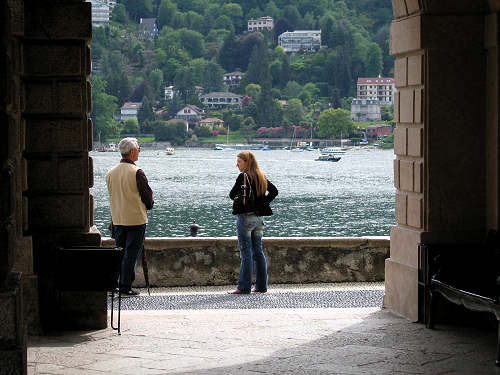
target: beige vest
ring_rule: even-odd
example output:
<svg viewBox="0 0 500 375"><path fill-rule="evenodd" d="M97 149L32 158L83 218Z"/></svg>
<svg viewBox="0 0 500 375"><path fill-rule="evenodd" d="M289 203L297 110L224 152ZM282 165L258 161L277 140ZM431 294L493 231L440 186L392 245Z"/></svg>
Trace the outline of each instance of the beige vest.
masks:
<svg viewBox="0 0 500 375"><path fill-rule="evenodd" d="M127 226L147 224L148 220L146 207L142 201L138 189L136 179L136 173L139 168L133 164L127 163L120 163L109 171L106 176L106 181L110 199L110 206L113 225L123 225Z"/></svg>

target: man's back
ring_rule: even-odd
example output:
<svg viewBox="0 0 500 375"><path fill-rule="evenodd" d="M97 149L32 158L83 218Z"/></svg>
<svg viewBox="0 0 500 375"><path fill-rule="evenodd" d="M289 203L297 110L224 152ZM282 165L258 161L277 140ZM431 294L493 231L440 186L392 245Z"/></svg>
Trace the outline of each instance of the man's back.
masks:
<svg viewBox="0 0 500 375"><path fill-rule="evenodd" d="M141 199L137 185L136 175L139 168L133 163L122 162L111 169L106 176L106 181L110 198L110 205L112 220L114 225L139 225L146 224L148 220L147 217L146 207Z"/></svg>

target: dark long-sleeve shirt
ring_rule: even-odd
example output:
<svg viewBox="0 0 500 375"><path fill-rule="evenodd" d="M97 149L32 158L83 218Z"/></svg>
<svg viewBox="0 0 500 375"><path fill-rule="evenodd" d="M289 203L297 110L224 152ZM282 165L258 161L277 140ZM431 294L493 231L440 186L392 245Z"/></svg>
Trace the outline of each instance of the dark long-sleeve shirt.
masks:
<svg viewBox="0 0 500 375"><path fill-rule="evenodd" d="M272 215L272 211L269 205L276 197L278 194L278 189L267 179L267 194L262 195L260 196L256 195L254 208L248 208L248 211L239 212L233 208L233 214L239 214L247 212L255 211L259 215L264 216L268 216ZM243 184L243 173L240 173L237 178L235 183L228 196L233 200L238 193L240 188ZM251 187L254 192L257 192L256 187L254 181L251 181Z"/></svg>
<svg viewBox="0 0 500 375"><path fill-rule="evenodd" d="M148 183L147 177L144 172L139 168L136 173L136 181L141 200L144 204L147 210L151 210L154 204L153 195L152 191ZM120 162L125 163L136 164L130 160L122 158Z"/></svg>

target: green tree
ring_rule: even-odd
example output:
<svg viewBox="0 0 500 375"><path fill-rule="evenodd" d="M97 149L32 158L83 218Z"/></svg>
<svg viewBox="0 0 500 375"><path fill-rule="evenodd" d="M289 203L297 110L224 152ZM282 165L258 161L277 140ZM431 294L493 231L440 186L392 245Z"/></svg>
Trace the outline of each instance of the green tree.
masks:
<svg viewBox="0 0 500 375"><path fill-rule="evenodd" d="M382 51L379 46L375 43L371 43L367 51L366 66L365 72L368 77L378 77L382 72L383 66Z"/></svg>
<svg viewBox="0 0 500 375"><path fill-rule="evenodd" d="M261 92L261 86L257 84L255 84L251 83L253 84L248 84L245 88L245 94L250 97L254 99L258 98Z"/></svg>
<svg viewBox="0 0 500 375"><path fill-rule="evenodd" d="M139 132L139 125L138 121L134 118L131 118L126 120L120 133L122 135L137 135Z"/></svg>
<svg viewBox="0 0 500 375"><path fill-rule="evenodd" d="M381 117L382 121L393 121L394 117L393 110L393 105L389 106L388 104L384 103L381 106Z"/></svg>
<svg viewBox="0 0 500 375"><path fill-rule="evenodd" d="M153 6L151 0L122 0L122 2L125 6L131 18L138 22L140 18L151 18L153 11Z"/></svg>
<svg viewBox="0 0 500 375"><path fill-rule="evenodd" d="M149 74L149 81L151 85L152 89L154 93L157 98L163 96L163 88L164 84L163 77L163 72L159 69L153 69Z"/></svg>
<svg viewBox="0 0 500 375"><path fill-rule="evenodd" d="M248 66L247 72L243 78L241 83L245 88L248 84L252 83L260 85L262 87L266 80L269 85L271 81L271 76L268 63L268 56L267 49L263 42L254 47Z"/></svg>
<svg viewBox="0 0 500 375"><path fill-rule="evenodd" d="M137 115L138 121L141 125L146 121L154 121L155 117L155 115L150 101L147 96L144 96L139 110Z"/></svg>
<svg viewBox="0 0 500 375"><path fill-rule="evenodd" d="M254 130L256 126L255 122L252 117L247 117L243 122L242 120L242 125L240 130L240 134L244 137L247 142L247 143L251 143L252 139L255 135L255 130Z"/></svg>
<svg viewBox="0 0 500 375"><path fill-rule="evenodd" d="M236 32L239 34L244 30L246 26L243 22L243 12L242 8L239 4L233 3L227 3L222 6L221 10L221 14L226 16L230 18L232 24L235 28Z"/></svg>
<svg viewBox="0 0 500 375"><path fill-rule="evenodd" d="M167 123L163 121L157 121L153 124L154 130L154 136L156 141L166 141L170 142L175 145L179 145L184 143L186 139L188 134L186 130L186 124L182 121L171 123Z"/></svg>
<svg viewBox="0 0 500 375"><path fill-rule="evenodd" d="M319 137L325 138L340 137L341 135L345 136L352 133L353 129L353 122L350 116L350 112L346 110L338 108L339 109L328 109L322 112L321 113L318 119L318 129L317 133Z"/></svg>
<svg viewBox="0 0 500 375"><path fill-rule="evenodd" d="M282 92L283 97L287 99L296 98L298 97L301 91L301 87L300 84L294 81L289 81L286 85Z"/></svg>
<svg viewBox="0 0 500 375"><path fill-rule="evenodd" d="M190 71L188 67L182 67L177 70L174 81L174 85L180 97L184 104L188 104L188 98L194 91L194 85L193 78Z"/></svg>
<svg viewBox="0 0 500 375"><path fill-rule="evenodd" d="M287 102L287 106L286 111L283 112L283 120L286 126L297 125L302 125L305 121L305 113L304 108L300 99L292 99Z"/></svg>
<svg viewBox="0 0 500 375"><path fill-rule="evenodd" d="M124 24L127 23L128 19L125 6L119 3L115 5L111 14L111 19L112 21Z"/></svg>
<svg viewBox="0 0 500 375"><path fill-rule="evenodd" d="M221 15L215 20L214 27L217 29L224 29L234 33L235 29L235 28L231 19L231 18L225 15Z"/></svg>
<svg viewBox="0 0 500 375"><path fill-rule="evenodd" d="M119 99L120 105L127 101L130 95L131 91L131 85L128 77L124 72L112 74L107 77L108 84L107 88L107 92L113 96L117 97Z"/></svg>
<svg viewBox="0 0 500 375"><path fill-rule="evenodd" d="M170 0L162 0L160 5L158 9L158 27L161 31L164 26L171 25L173 19L178 10L176 4L174 3Z"/></svg>

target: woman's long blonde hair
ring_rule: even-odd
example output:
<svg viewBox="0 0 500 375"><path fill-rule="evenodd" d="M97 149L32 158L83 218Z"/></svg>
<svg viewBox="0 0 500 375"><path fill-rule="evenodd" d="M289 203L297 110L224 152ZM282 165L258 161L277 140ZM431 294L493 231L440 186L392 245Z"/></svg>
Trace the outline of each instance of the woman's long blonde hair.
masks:
<svg viewBox="0 0 500 375"><path fill-rule="evenodd" d="M243 151L236 156L240 158L247 163L247 169L245 172L249 174L251 178L255 183L256 188L257 192L257 196L265 195L267 188L267 179L265 173L260 169L257 161L254 154L249 151Z"/></svg>

